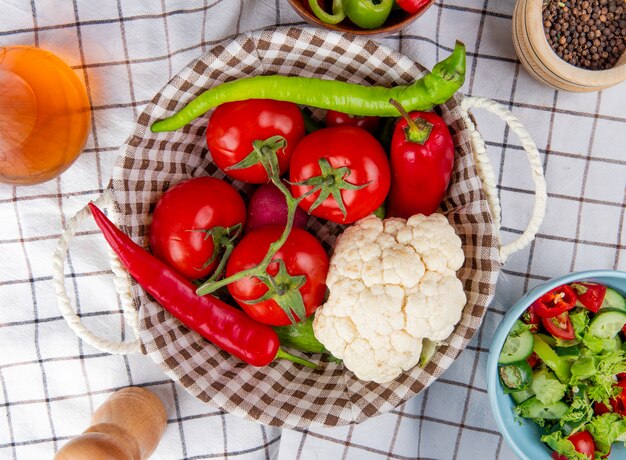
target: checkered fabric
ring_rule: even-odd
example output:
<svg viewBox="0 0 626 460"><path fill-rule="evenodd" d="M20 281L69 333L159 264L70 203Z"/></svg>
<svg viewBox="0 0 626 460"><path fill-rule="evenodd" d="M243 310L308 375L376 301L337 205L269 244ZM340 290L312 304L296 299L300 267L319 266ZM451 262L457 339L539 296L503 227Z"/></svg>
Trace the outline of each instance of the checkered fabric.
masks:
<svg viewBox="0 0 626 460"><path fill-rule="evenodd" d="M460 96L440 108L457 144L455 167L443 210L463 242L465 262L459 273L468 298L462 319L446 343L423 370L417 366L386 385L362 382L340 365L331 363L314 370L281 360L262 368L249 366L206 342L198 334L180 327L180 323L155 302L133 281L132 293L140 313L140 336L145 352L173 378L202 400L220 409L271 425L287 427L335 426L358 422L391 410L431 384L456 358L477 330L494 292L500 265L497 240L487 202L477 175L466 129L459 106ZM148 130L151 123L180 109L182 105L209 88L234 79L267 74L296 75L386 86L409 83L423 75L423 70L407 58L371 41L321 30L289 27L244 34L216 45L206 54L183 69L153 100L139 117L138 125L113 169L112 186L119 210L119 220L129 235L146 244L146 233L156 201L167 188L190 177L208 174L221 179L226 177L213 163L203 140L208 117L200 117L177 132L153 134ZM343 228L330 222L312 218L308 230L319 237L328 250ZM253 190L236 181L234 185L246 195Z"/></svg>
<svg viewBox="0 0 626 460"><path fill-rule="evenodd" d="M480 328L464 351L435 383L397 408L358 424L329 428L321 427L282 429L245 420L203 403L168 378L152 360L144 355L110 356L91 348L73 335L60 316L54 294L51 261L58 236L69 218L106 188L119 152L146 106L170 78L226 38L275 24L305 26L284 0L168 0L144 2L125 0L4 0L0 22L0 46L17 44L41 46L63 57L85 83L93 110L91 135L80 159L58 179L33 187L0 187L0 351L0 459L50 459L56 449L87 426L90 413L116 389L130 385L142 385L160 395L168 411L168 430L153 457L160 460L225 458L262 459L515 459L499 434L489 409L485 378L486 360L493 332L504 314L522 293L553 277L573 271L597 268L626 269L626 126L624 85L588 95L558 92L534 82L517 62L510 37L513 0L440 0L404 32L376 41L429 68L450 52L455 39L462 39L468 47L468 76L463 93L493 98L511 109L529 129L540 150L548 184L548 210L539 234L528 248L510 257L500 273L496 293ZM103 240L92 223L86 221L73 241L67 263L66 283L85 325L114 340L130 338L116 299ZM477 111L477 121L495 168L503 210L503 241L519 236L525 227L532 207L532 183L522 148L503 123Z"/></svg>

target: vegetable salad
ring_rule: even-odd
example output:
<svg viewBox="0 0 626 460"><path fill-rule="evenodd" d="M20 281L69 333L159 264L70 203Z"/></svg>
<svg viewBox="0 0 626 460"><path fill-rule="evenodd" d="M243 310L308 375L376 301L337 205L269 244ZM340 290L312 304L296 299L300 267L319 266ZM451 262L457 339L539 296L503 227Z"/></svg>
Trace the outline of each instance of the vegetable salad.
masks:
<svg viewBox="0 0 626 460"><path fill-rule="evenodd" d="M553 460L576 460L605 458L610 454L612 443L626 441L626 325L626 301L620 293L597 283L578 282L556 288L536 300L515 324L509 334L499 356L499 373L501 386L515 401L515 414L522 418L531 419L544 429L541 440L553 450Z"/></svg>

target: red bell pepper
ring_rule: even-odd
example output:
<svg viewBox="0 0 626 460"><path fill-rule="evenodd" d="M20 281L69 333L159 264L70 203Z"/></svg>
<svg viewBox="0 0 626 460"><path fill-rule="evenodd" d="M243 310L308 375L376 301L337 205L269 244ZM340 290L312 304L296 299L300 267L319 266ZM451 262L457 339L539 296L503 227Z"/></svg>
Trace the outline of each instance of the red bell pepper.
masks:
<svg viewBox="0 0 626 460"><path fill-rule="evenodd" d="M214 344L245 362L254 366L264 366L279 358L287 359L311 367L317 367L313 364L290 354L281 349L278 336L271 327L258 323L239 310L210 295L198 296L192 283L139 246L113 224L94 204L90 202L89 206L95 221L109 244L133 278L169 312L186 326Z"/></svg>
<svg viewBox="0 0 626 460"><path fill-rule="evenodd" d="M538 355L534 352L527 358L526 357L526 362L528 363L531 368L533 368L536 366L539 361L539 359Z"/></svg>
<svg viewBox="0 0 626 460"><path fill-rule="evenodd" d="M553 318L560 315L565 312L570 310L575 307L577 299L575 292L568 285L562 285L545 294L535 301L532 305L534 312L542 318Z"/></svg>
<svg viewBox="0 0 626 460"><path fill-rule="evenodd" d="M402 9L407 12L411 14L415 14L430 2L430 0L396 0L396 4Z"/></svg>
<svg viewBox="0 0 626 460"><path fill-rule="evenodd" d="M600 308L604 299L607 290L606 286L595 283L583 282L576 283L573 283L569 286L575 291L577 298L583 306L595 314Z"/></svg>
<svg viewBox="0 0 626 460"><path fill-rule="evenodd" d="M388 202L388 217L398 217L407 218L416 214L430 215L437 210L448 188L454 162L454 143L447 126L443 119L434 112L413 112L409 114L393 99L391 102L402 115L403 119L396 125L391 144L390 155L392 174L392 182Z"/></svg>

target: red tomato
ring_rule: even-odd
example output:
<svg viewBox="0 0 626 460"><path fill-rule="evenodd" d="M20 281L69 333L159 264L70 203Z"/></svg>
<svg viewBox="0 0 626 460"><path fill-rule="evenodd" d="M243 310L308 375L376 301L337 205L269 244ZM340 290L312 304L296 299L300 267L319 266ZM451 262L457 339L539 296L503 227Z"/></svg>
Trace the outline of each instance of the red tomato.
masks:
<svg viewBox="0 0 626 460"><path fill-rule="evenodd" d="M592 460L595 458L595 443L593 438L589 432L585 431L581 431L574 434L568 437L567 439L572 442L576 451L585 455ZM568 460L567 456L560 455L556 452L553 452L552 455L553 460Z"/></svg>
<svg viewBox="0 0 626 460"><path fill-rule="evenodd" d="M598 311L604 299L607 290L606 286L595 283L585 282L579 282L577 283L573 283L569 286L575 291L578 300L587 309L594 313Z"/></svg>
<svg viewBox="0 0 626 460"><path fill-rule="evenodd" d="M300 182L322 175L320 160L325 161L338 173L340 168L346 168L345 175L334 179L340 187L340 181L347 183L348 188L340 188L340 194L346 210L345 218L332 193L316 209L310 210L311 206L319 196L320 192L314 193L300 201L300 206L310 214L343 224L352 223L372 213L384 202L390 187L390 170L387 157L382 147L374 137L360 128L351 125L320 129L305 137L296 148L293 154L290 167L290 182ZM312 190L312 185L292 185L291 190L296 198ZM365 186L357 190L349 190L349 186Z"/></svg>
<svg viewBox="0 0 626 460"><path fill-rule="evenodd" d="M580 431L568 437L568 441L569 440L573 443L576 450L577 451L587 456L591 459L594 459L595 449L595 443L593 438L589 432L585 431Z"/></svg>
<svg viewBox="0 0 626 460"><path fill-rule="evenodd" d="M206 232L189 230L210 230L216 227L231 228L237 225L243 226L246 219L246 211L244 201L234 187L224 181L210 177L198 177L179 183L165 192L158 201L154 210L152 222L149 229L149 241L152 252L158 258L190 280L203 278L213 273L219 261L219 257L210 264L204 266L212 257L214 250L214 241Z"/></svg>
<svg viewBox="0 0 626 460"><path fill-rule="evenodd" d="M243 169L229 170L225 169L238 163L248 156L253 150L253 141L258 140L263 141L273 136L279 135L284 137L287 142L286 147L279 149L277 153L281 176L288 168L290 158L293 150L305 134L304 120L298 107L294 103L270 100L253 99L244 101L226 103L217 107L209 121L206 134L208 147L214 162L219 168L231 177L249 183L267 183L269 179L263 165L257 164Z"/></svg>
<svg viewBox="0 0 626 460"><path fill-rule="evenodd" d="M542 322L547 331L555 337L565 340L575 340L575 333L573 326L569 317L569 313L565 312L553 318L542 318Z"/></svg>
<svg viewBox="0 0 626 460"><path fill-rule="evenodd" d="M325 119L327 127L332 127L344 125L357 126L371 133L375 133L379 125L379 118L374 116L355 116L344 113L331 110L328 110Z"/></svg>
<svg viewBox="0 0 626 460"><path fill-rule="evenodd" d="M323 302L326 290L325 282L329 264L328 256L319 241L303 229L293 228L285 243L272 259L284 261L288 274L294 276L305 275L306 282L299 290L302 296L307 316L311 315ZM286 314L275 301L271 299L251 305L245 302L260 298L268 291L268 287L256 277L247 277L228 285L229 292L246 313L257 321L275 326L289 325L291 322ZM284 229L282 226L269 226L257 229L247 234L236 247L227 263L226 276L231 276L236 273L257 265L264 257L271 243L279 239ZM267 269L267 274L276 275L279 265L274 261Z"/></svg>

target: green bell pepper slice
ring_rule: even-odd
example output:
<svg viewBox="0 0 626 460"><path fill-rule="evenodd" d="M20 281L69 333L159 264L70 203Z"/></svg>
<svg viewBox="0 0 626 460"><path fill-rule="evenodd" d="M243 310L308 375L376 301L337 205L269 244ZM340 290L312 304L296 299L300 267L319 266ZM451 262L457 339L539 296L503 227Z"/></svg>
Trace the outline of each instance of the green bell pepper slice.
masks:
<svg viewBox="0 0 626 460"><path fill-rule="evenodd" d="M534 334L534 339L533 350L538 356L548 367L554 371L558 379L563 383L568 383L571 376L571 364L566 360L559 356L538 334Z"/></svg>

